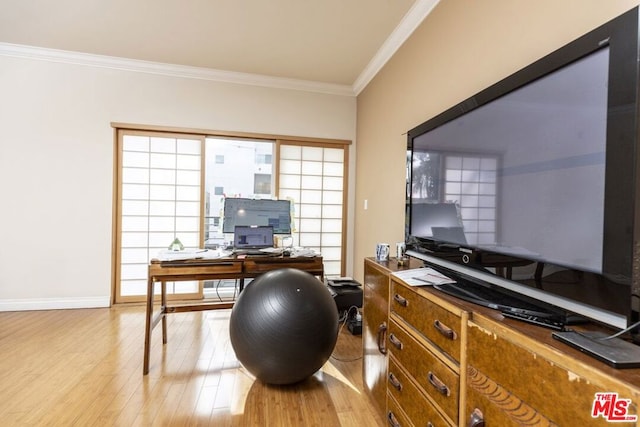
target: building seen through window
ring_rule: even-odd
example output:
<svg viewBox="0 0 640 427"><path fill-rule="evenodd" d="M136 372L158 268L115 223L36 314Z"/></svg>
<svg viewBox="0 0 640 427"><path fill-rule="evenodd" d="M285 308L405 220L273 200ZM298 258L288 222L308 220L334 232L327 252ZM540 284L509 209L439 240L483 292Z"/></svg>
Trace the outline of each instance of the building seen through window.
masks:
<svg viewBox="0 0 640 427"><path fill-rule="evenodd" d="M205 196L209 202L206 207L205 218L205 244L209 245L222 244L229 238L222 233L219 220L222 216L223 202L226 197L261 198L273 198L273 166L271 162L275 145L273 141L214 137L208 137L205 141Z"/></svg>

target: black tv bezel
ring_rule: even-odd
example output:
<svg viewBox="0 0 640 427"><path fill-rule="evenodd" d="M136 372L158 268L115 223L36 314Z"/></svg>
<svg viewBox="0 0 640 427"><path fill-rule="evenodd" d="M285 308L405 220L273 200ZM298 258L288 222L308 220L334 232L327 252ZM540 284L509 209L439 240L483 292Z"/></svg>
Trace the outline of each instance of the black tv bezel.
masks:
<svg viewBox="0 0 640 427"><path fill-rule="evenodd" d="M581 302L555 298L553 294L533 292L535 298L563 307L571 307L572 311L584 311L579 313L614 327L623 328L637 321L640 303L633 300L640 294L638 279L640 271L640 228L639 223L640 191L636 182L638 175L638 112L640 79L638 70L639 40L638 7L635 7L515 73L410 130L407 135L407 153L413 153L413 140L428 132L533 81L551 73L606 46L609 46L609 84L607 114L604 225L603 254L603 276L627 283L629 291L629 306L617 309L614 313L606 312L599 307L589 306L583 308ZM411 213L412 207L411 192L407 190L405 239L408 254L425 259L425 249L443 243L427 238L416 239L411 233ZM472 246L458 247L459 256L454 258L454 263L470 265L481 256L481 249ZM530 295L529 289L521 289L517 283L497 278L495 285ZM408 184L411 189L411 172L409 163ZM452 268L445 260L446 268Z"/></svg>

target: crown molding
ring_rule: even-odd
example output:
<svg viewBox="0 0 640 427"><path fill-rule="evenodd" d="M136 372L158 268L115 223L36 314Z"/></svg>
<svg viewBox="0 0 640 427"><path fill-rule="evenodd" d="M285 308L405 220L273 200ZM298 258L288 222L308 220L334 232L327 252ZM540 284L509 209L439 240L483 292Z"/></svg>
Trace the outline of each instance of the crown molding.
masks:
<svg viewBox="0 0 640 427"><path fill-rule="evenodd" d="M357 96L368 84L402 45L422 22L431 12L439 2L441 0L417 0L375 55L356 80L352 87L353 93Z"/></svg>
<svg viewBox="0 0 640 427"><path fill-rule="evenodd" d="M233 72L206 68L154 62L46 48L0 42L0 56L4 56L111 69L160 75L181 78L196 79L245 85L354 97L360 93L435 7L440 0L417 0L352 85L344 85L278 77L247 73Z"/></svg>
<svg viewBox="0 0 640 427"><path fill-rule="evenodd" d="M355 96L351 86L277 77L248 73L232 72L200 67L187 66L130 59L108 56L14 44L0 42L0 55L25 59L38 60L128 71L182 78L195 79L272 88L302 91L344 96Z"/></svg>

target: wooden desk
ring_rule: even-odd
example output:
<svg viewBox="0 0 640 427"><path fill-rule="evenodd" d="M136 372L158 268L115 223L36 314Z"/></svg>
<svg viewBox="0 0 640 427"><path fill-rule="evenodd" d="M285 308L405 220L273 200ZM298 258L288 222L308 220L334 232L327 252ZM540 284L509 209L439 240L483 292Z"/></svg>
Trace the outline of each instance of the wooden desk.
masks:
<svg viewBox="0 0 640 427"><path fill-rule="evenodd" d="M322 279L324 274L322 257L250 257L243 258L198 259L181 261L160 261L156 259L152 259L148 267L148 283L146 307L146 318L143 375L148 374L152 331L161 320L163 344L167 344L167 330L166 315L171 313L217 309L225 309L233 307L233 302L223 302L205 301L193 302L171 306L167 306L166 282L202 280L233 279L240 279L240 291L242 291L245 278L254 278L265 272L282 268L296 268L310 273ZM160 310L154 317L154 289L157 282L161 282L160 305Z"/></svg>

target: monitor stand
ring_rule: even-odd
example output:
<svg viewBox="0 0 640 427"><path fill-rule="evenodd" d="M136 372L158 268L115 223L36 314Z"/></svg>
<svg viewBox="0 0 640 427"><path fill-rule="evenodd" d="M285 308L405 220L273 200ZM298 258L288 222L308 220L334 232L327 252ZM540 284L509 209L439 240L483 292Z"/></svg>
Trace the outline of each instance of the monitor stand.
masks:
<svg viewBox="0 0 640 427"><path fill-rule="evenodd" d="M587 332L565 331L552 333L553 338L565 343L615 368L621 369L630 368L636 368L640 367L640 346L630 343L619 338L603 339L608 335L601 332Z"/></svg>

